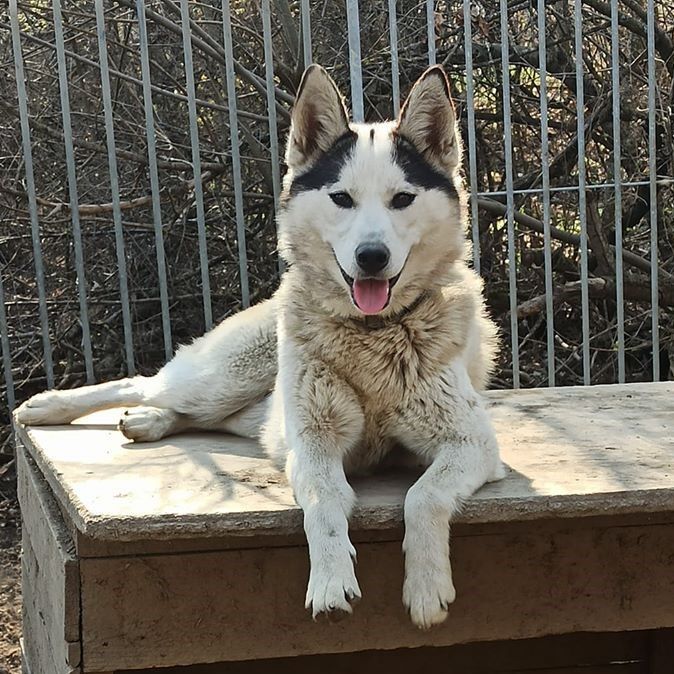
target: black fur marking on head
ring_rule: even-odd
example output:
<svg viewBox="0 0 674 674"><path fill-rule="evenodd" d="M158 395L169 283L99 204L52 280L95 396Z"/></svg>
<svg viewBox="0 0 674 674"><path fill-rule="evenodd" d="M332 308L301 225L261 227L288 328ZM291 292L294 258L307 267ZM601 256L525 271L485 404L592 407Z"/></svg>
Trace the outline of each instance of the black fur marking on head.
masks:
<svg viewBox="0 0 674 674"><path fill-rule="evenodd" d="M370 136L369 134L370 139L370 143L373 144L374 142L375 131L374 127L370 129Z"/></svg>
<svg viewBox="0 0 674 674"><path fill-rule="evenodd" d="M439 189L445 192L450 198L456 198L458 194L453 180L436 169L421 155L413 144L404 137L396 134L393 140L393 161L399 165L403 171L407 180L412 184L427 189Z"/></svg>
<svg viewBox="0 0 674 674"><path fill-rule="evenodd" d="M349 158L356 144L358 136L354 131L350 130L339 138L335 142L328 151L321 155L307 171L299 175L295 176L288 190L289 196L293 196L301 192L320 189L324 187L335 183L338 179L344 165Z"/></svg>

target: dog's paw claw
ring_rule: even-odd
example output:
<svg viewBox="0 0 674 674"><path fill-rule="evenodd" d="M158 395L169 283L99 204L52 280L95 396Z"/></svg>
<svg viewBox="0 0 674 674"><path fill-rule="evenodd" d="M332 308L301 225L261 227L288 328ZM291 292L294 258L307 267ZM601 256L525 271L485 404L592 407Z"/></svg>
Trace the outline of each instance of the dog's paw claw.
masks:
<svg viewBox="0 0 674 674"><path fill-rule="evenodd" d="M306 599L305 606L312 614L314 620L324 617L333 622L341 620L353 612L353 607L361 598L361 593L350 558L347 556L343 564L321 569L316 565L312 565Z"/></svg>
<svg viewBox="0 0 674 674"><path fill-rule="evenodd" d="M346 593L346 596L349 603L352 606L358 603L361 599L361 597L354 589L350 588Z"/></svg>
<svg viewBox="0 0 674 674"><path fill-rule="evenodd" d="M330 608L330 606L328 612L325 614L329 622L333 623L337 623L342 621L347 618L352 614L352 610L347 611L336 607Z"/></svg>

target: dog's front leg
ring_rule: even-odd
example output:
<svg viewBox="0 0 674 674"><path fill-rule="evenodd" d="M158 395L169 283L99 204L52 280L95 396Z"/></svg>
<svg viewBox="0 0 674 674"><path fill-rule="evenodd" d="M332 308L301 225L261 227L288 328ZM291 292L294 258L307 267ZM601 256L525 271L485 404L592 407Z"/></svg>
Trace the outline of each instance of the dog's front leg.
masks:
<svg viewBox="0 0 674 674"><path fill-rule="evenodd" d="M446 377L457 389L444 401L440 400L438 408L443 411L433 434L429 427L418 429L423 453L434 457L428 469L408 491L405 501L405 535L403 545L405 556L405 577L403 589L403 601L414 623L424 630L445 620L450 603L454 601L456 592L453 584L449 550L449 522L461 508L462 503L486 482L502 478L504 473L495 436L483 403L469 384L463 372Z"/></svg>
<svg viewBox="0 0 674 674"><path fill-rule="evenodd" d="M265 444L273 443L274 413L283 415L283 436L288 448L287 471L297 502L304 511L304 527L308 543L311 569L306 598L306 607L311 610L314 618L323 613L335 619L352 611L351 605L361 597L353 566L355 551L348 536L348 520L355 498L344 472L343 459L359 439L363 429L363 414L356 396L348 385L319 365L310 367L299 374L290 373L283 384L275 390L274 396L283 395L282 405L278 399L272 407L272 417L263 437ZM283 370L278 379L285 379Z"/></svg>
<svg viewBox="0 0 674 674"><path fill-rule="evenodd" d="M348 520L354 500L353 492L345 478L340 451L313 438L306 444L298 443L288 457L288 471L298 504L302 507L304 514L304 527L309 548L310 574L304 607L311 610L314 619L323 614L336 619L352 611L351 604L356 602L361 596L353 565L356 553L348 534Z"/></svg>
<svg viewBox="0 0 674 674"><path fill-rule="evenodd" d="M403 588L403 602L414 624L425 630L445 620L449 605L454 601L456 593L453 583L449 549L449 522L460 508L462 501L488 480L487 476L479 467L471 464L475 447L465 444L448 443L439 452L435 460L423 475L409 490L405 500L405 535L403 543L405 558L405 578Z"/></svg>

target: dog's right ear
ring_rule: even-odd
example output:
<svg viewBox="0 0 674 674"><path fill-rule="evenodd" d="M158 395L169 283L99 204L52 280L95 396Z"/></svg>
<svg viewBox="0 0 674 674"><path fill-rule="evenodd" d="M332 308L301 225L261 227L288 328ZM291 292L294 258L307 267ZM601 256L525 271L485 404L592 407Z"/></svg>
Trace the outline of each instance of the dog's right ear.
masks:
<svg viewBox="0 0 674 674"><path fill-rule="evenodd" d="M306 69L302 78L291 117L291 126L286 155L286 162L291 169L298 169L314 159L321 153L326 152L334 143L349 130L347 111L342 97L336 85L325 69L313 63Z"/></svg>
<svg viewBox="0 0 674 674"><path fill-rule="evenodd" d="M448 80L442 66L436 65L427 69L416 82L402 108L399 118L396 132L409 140L426 159L449 173L454 173L461 161L461 140L456 127L456 117Z"/></svg>

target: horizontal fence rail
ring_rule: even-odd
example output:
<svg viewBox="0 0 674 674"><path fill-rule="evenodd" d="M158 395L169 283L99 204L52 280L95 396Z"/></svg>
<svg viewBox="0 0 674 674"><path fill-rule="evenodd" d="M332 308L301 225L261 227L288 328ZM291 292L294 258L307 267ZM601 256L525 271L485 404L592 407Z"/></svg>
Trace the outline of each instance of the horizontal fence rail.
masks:
<svg viewBox="0 0 674 674"><path fill-rule="evenodd" d="M57 0L39 4L10 0L6 13L0 12L0 50L8 67L0 78L3 121L0 190L0 345L2 352L2 421L19 401L48 386L66 387L156 369L182 344L234 312L272 294L284 267L277 256L274 212L281 195L283 140L287 135L292 104L304 66L315 61L327 67L349 98L355 121L395 118L411 85L429 63L441 63L448 73L464 140L473 266L483 275L489 310L500 326L502 347L494 387L573 385L671 378L674 359L674 149L671 95L674 72L674 15L663 3L586 0L520 2L456 0L347 0L331 3L254 0Z"/></svg>

